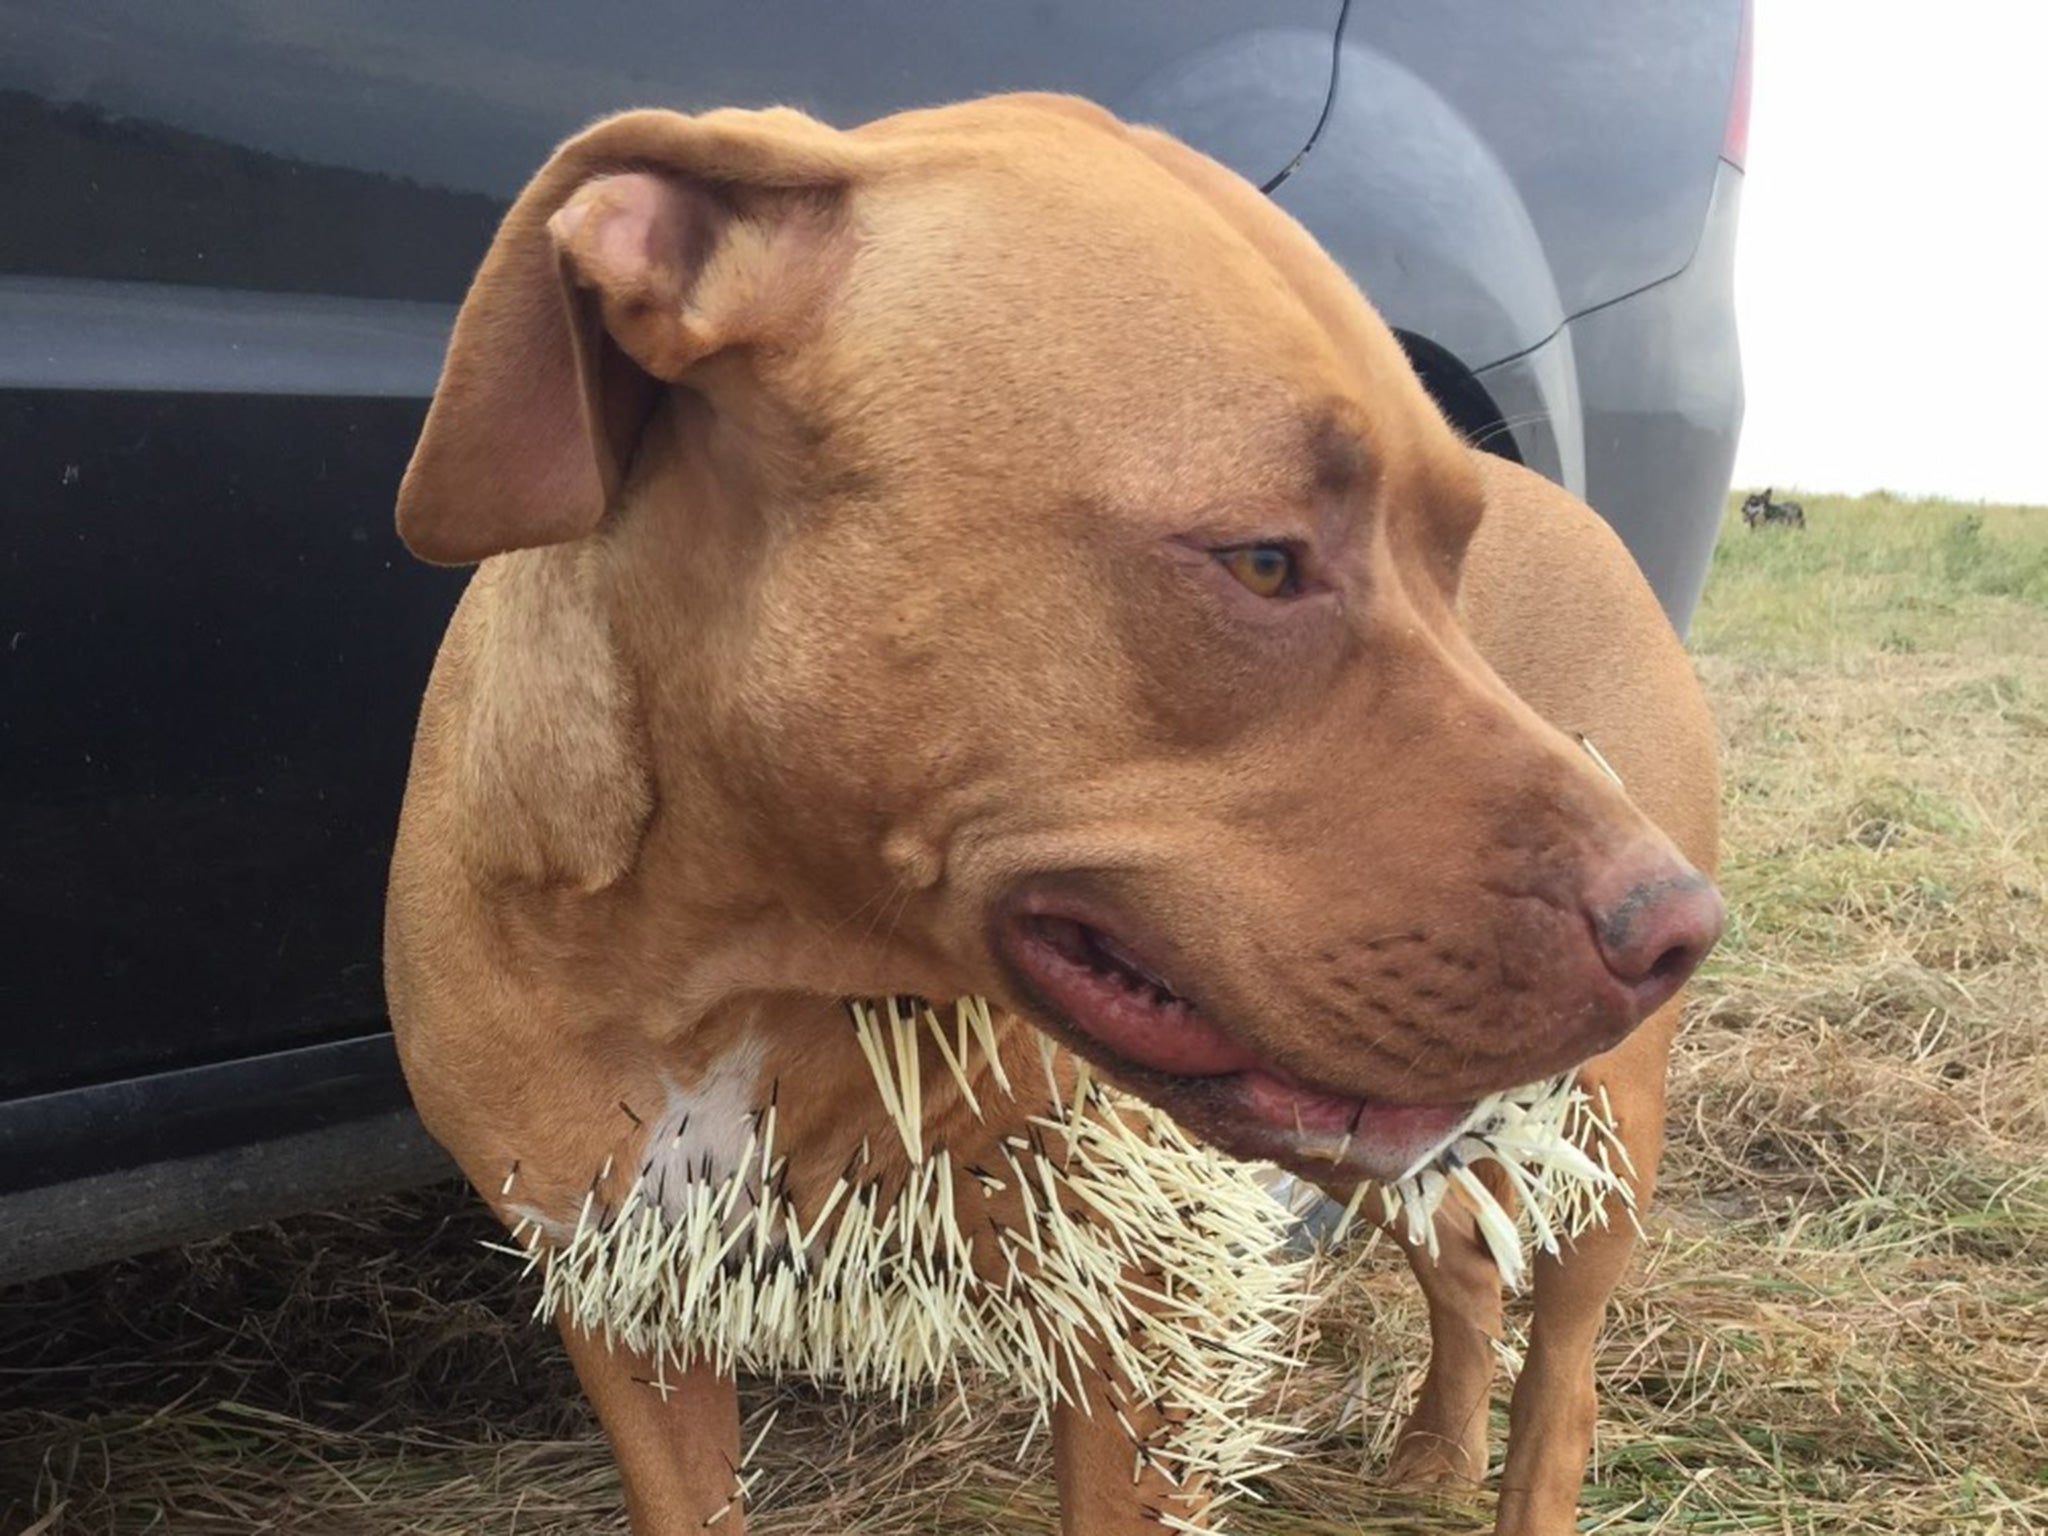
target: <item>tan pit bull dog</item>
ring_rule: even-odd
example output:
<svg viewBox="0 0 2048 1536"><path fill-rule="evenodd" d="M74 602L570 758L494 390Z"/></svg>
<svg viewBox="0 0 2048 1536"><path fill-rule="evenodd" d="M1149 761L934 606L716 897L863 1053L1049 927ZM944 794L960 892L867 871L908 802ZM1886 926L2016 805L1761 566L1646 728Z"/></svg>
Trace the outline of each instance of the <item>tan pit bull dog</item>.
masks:
<svg viewBox="0 0 2048 1536"><path fill-rule="evenodd" d="M426 560L482 563L451 624L425 699L391 881L386 978L406 1074L424 1120L502 1217L566 1223L613 1169L646 1163L649 1107L665 1090L753 1108L774 1089L793 1190L819 1189L882 1114L835 998L988 995L1010 1040L1040 1030L1208 1140L1341 1191L1400 1172L1487 1093L1574 1068L1606 1087L1648 1200L1678 988L1719 934L1713 734L1682 650L1621 544L1591 512L1532 473L1467 450L1427 398L1388 329L1299 226L1232 174L1173 141L1068 98L1012 97L895 117L845 133L789 111L625 114L563 145L509 212L468 297L397 509L401 535ZM1569 1531L1594 1423L1594 1339L1632 1241L1623 1221L1537 1269L1532 1344L1514 1397L1499 1530ZM638 1536L734 1531L735 1387L703 1364L657 1388L652 1363L565 1328L566 1345L614 1447ZM1501 1288L1468 1217L1448 1208L1442 1260L1416 1263L1432 1312L1432 1364L1396 1470L1437 1481L1480 1475ZM1159 1494L1105 1416L1060 1411L1052 1423L1065 1530L1094 1536L1149 1531ZM1620 772L1619 791L1573 737L1583 733Z"/></svg>

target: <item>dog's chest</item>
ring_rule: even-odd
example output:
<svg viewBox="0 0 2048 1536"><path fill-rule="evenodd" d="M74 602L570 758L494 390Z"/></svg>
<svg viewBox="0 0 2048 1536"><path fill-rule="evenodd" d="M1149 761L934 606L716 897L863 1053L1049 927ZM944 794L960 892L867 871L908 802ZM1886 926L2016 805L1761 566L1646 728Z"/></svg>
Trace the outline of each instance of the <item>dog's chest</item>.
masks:
<svg viewBox="0 0 2048 1536"><path fill-rule="evenodd" d="M680 1220L693 1189L727 1184L740 1175L762 1111L764 1050L751 1038L737 1044L685 1087L665 1075L660 1084L662 1109L650 1120L636 1161L635 1180L653 1206L671 1221Z"/></svg>
<svg viewBox="0 0 2048 1536"><path fill-rule="evenodd" d="M743 1042L685 1082L662 1081L659 1104L571 1226L526 1223L520 1233L544 1281L538 1310L649 1356L658 1383L680 1366L799 1375L898 1398L959 1383L965 1370L1010 1381L1044 1418L1057 1403L1081 1401L1098 1354L1112 1364L1113 1406L1171 1405L1174 1429L1133 1443L1134 1463L1223 1483L1262 1461L1268 1428L1258 1409L1272 1363L1299 1320L1307 1272L1281 1256L1288 1218L1248 1170L1190 1142L1160 1113L1108 1094L1046 1055L1011 1082L985 1004L970 998L951 1011L854 1008L846 1044L864 1064L854 1079L835 1071L792 1072L788 1059Z"/></svg>

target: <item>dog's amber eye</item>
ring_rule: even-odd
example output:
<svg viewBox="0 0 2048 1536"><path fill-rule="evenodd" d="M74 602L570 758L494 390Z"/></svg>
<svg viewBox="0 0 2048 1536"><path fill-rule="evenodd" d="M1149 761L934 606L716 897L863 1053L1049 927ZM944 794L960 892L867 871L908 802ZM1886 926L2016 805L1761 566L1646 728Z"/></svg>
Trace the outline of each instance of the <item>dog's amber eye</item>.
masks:
<svg viewBox="0 0 2048 1536"><path fill-rule="evenodd" d="M1234 578L1249 591L1262 598L1288 597L1300 588L1296 557L1287 546L1270 543L1259 543L1217 550L1216 556Z"/></svg>

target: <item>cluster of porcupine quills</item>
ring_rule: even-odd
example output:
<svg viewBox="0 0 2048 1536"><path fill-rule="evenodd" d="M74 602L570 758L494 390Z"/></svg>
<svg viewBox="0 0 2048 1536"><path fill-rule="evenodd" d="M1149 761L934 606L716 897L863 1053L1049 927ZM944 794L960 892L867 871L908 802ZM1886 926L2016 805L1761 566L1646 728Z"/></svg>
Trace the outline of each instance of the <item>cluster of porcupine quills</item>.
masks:
<svg viewBox="0 0 2048 1536"><path fill-rule="evenodd" d="M979 1375L1008 1382L1034 1410L1025 1446L1063 1402L1095 1413L1083 1389L1091 1354L1110 1363L1109 1410L1131 1443L1133 1484L1151 1468L1187 1511L1154 1508L1160 1525L1184 1530L1198 1511L1210 1523L1285 1454L1285 1431L1264 1412L1273 1375L1295 1359L1321 1258L1287 1251L1293 1220L1262 1172L1190 1140L1161 1112L1105 1088L1076 1060L1063 1091L1052 1044L1040 1041L1045 1099L982 1165L927 1145L922 1104L928 1047L978 1118L986 1095L1018 1101L987 1002L969 996L942 1013L920 998L848 1002L847 1013L909 1167L890 1181L868 1171L873 1149L864 1141L806 1223L789 1192L776 1141L777 1093L751 1114L741 1154L723 1170L706 1160L683 1188L649 1187L644 1174L608 1209L594 1198L606 1165L566 1239L529 1219L513 1228L519 1251L543 1277L537 1310L654 1360L653 1390L669 1391L668 1373L693 1363L772 1376L791 1374L909 1403ZM1615 1188L1609 1129L1569 1079L1490 1099L1438 1161L1379 1191L1388 1224L1403 1217L1410 1241L1433 1246L1435 1207L1455 1186L1479 1209L1483 1232L1511 1280L1520 1272L1522 1228L1549 1249L1604 1213ZM1474 1159L1501 1160L1522 1200L1519 1225L1468 1171ZM734 1469L734 1495L713 1519L748 1505L751 1451ZM976 1242L994 1243L1002 1278L988 1282L974 1262ZM1348 1227L1370 1185L1361 1187L1339 1228ZM992 1208L975 1224L973 1194Z"/></svg>

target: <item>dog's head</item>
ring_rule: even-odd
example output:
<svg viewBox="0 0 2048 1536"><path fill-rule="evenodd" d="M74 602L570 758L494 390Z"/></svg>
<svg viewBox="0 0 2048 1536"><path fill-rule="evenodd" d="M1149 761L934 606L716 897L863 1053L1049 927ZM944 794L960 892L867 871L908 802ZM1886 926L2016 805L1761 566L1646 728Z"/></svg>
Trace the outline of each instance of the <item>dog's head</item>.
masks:
<svg viewBox="0 0 2048 1536"><path fill-rule="evenodd" d="M1233 1149L1295 1162L1347 1135L1359 1172L1390 1173L1479 1094L1559 1071L1615 1043L1676 988L1719 929L1718 898L1582 752L1507 692L1455 621L1461 557L1483 509L1476 472L1373 312L1298 227L1231 175L1173 142L1064 99L1009 98L837 132L792 113L629 114L565 145L510 212L459 319L443 379L399 502L400 531L422 556L453 562L575 541L622 676L578 729L625 733L624 747L528 712L536 739L645 778L635 793L559 795L549 853L507 859L528 878L656 896L664 880L720 886L733 918L815 938L841 969L805 984L1003 997L1131 1087ZM538 791L514 784L501 835L518 837ZM519 773L516 748L489 757L493 774Z"/></svg>

